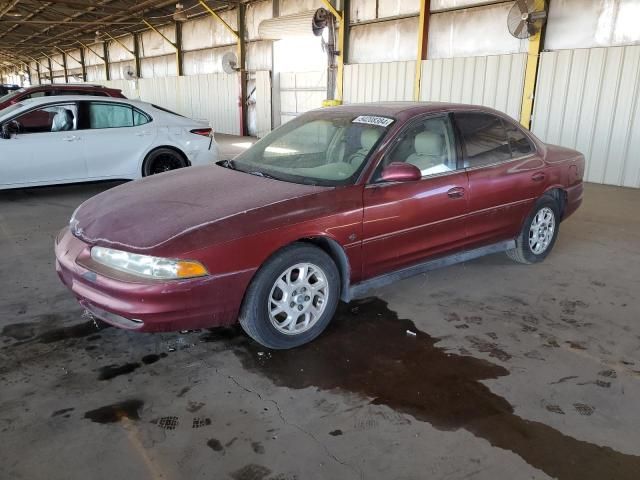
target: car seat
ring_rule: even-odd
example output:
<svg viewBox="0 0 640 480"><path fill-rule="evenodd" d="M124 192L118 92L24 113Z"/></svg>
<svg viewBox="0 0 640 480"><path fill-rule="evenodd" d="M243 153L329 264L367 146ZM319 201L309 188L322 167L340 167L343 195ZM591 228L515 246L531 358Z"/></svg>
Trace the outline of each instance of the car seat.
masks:
<svg viewBox="0 0 640 480"><path fill-rule="evenodd" d="M430 131L424 131L416 135L414 139L414 144L415 152L407 158L406 162L416 166L422 171L441 164L444 162L444 142L441 135Z"/></svg>
<svg viewBox="0 0 640 480"><path fill-rule="evenodd" d="M359 165L368 154L371 150L381 135L381 131L369 128L362 130L360 137L360 142L361 148L352 154L349 158L348 163Z"/></svg>

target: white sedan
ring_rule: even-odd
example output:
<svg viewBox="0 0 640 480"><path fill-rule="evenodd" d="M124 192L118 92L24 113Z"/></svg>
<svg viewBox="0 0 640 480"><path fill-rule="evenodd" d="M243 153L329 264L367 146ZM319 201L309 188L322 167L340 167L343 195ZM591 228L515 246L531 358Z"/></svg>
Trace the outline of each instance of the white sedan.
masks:
<svg viewBox="0 0 640 480"><path fill-rule="evenodd" d="M77 96L54 96L26 100L0 111L0 189L112 179L134 179L192 165L204 165L217 161L218 154L212 131L207 123L187 118L146 102L116 98Z"/></svg>

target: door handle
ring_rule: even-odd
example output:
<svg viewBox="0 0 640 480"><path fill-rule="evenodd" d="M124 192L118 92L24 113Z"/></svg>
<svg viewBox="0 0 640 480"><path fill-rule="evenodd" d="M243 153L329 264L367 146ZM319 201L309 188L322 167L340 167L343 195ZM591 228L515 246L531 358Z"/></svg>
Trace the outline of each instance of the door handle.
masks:
<svg viewBox="0 0 640 480"><path fill-rule="evenodd" d="M151 132L147 131L142 131L144 132L139 132L135 134L135 135L140 137L145 136L151 135Z"/></svg>
<svg viewBox="0 0 640 480"><path fill-rule="evenodd" d="M546 177L544 173L543 172L540 172L536 173L531 177L533 181L543 181Z"/></svg>
<svg viewBox="0 0 640 480"><path fill-rule="evenodd" d="M76 136L74 135L70 135L72 136L63 137L63 140L68 142L72 142L77 140L80 139Z"/></svg>
<svg viewBox="0 0 640 480"><path fill-rule="evenodd" d="M451 198L461 198L464 196L465 190L464 188L460 187L455 187L448 190L447 195Z"/></svg>

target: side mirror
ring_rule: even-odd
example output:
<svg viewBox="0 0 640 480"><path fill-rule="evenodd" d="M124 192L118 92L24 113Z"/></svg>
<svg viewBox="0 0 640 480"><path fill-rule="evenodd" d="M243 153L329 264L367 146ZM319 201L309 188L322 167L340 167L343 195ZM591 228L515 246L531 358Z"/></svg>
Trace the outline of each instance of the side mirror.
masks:
<svg viewBox="0 0 640 480"><path fill-rule="evenodd" d="M421 171L414 165L403 162L392 162L383 169L381 173L380 180L384 182L404 182L421 180L422 176Z"/></svg>

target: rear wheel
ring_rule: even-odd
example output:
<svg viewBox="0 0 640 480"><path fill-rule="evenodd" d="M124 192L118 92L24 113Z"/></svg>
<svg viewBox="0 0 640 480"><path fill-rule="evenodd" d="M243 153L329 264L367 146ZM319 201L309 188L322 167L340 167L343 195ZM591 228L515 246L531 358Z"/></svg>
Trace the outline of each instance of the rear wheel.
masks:
<svg viewBox="0 0 640 480"><path fill-rule="evenodd" d="M555 198L547 195L538 200L534 208L524 223L522 231L516 240L516 248L506 252L509 257L513 260L520 263L529 264L540 262L545 259L553 247L557 238L560 218L558 201Z"/></svg>
<svg viewBox="0 0 640 480"><path fill-rule="evenodd" d="M186 162L182 155L174 150L167 148L159 148L159 149L152 151L145 160L143 167L143 176L148 176L173 170L185 167L186 166Z"/></svg>
<svg viewBox="0 0 640 480"><path fill-rule="evenodd" d="M296 347L312 341L326 328L334 314L339 300L340 284L340 275L334 262L325 252L313 246L299 243L286 247L265 263L259 270L247 291L240 314L240 323L247 334L265 347L275 349L286 349Z"/></svg>

